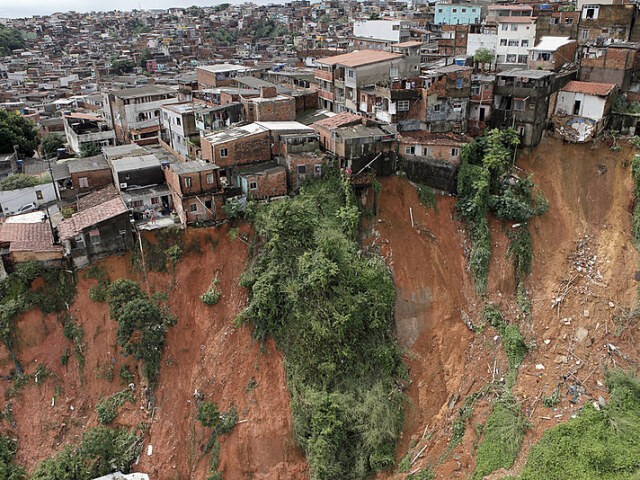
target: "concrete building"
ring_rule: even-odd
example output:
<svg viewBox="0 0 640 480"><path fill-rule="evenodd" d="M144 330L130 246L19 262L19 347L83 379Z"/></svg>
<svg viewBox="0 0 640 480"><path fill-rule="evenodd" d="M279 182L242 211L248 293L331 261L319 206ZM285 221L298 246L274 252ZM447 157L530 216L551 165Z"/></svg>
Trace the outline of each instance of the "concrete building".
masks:
<svg viewBox="0 0 640 480"><path fill-rule="evenodd" d="M439 25L475 24L480 23L481 10L481 6L462 3L454 3L442 2L436 4L434 8L435 12L434 19L434 24Z"/></svg>
<svg viewBox="0 0 640 480"><path fill-rule="evenodd" d="M318 85L319 106L333 112L349 111L353 113L369 110L366 101L362 103L360 93L368 87L373 88L378 83L406 77L415 76L419 69L419 58L414 56L406 56L389 52L370 50L363 50L335 56L323 58L316 60L318 67L315 74Z"/></svg>
<svg viewBox="0 0 640 480"><path fill-rule="evenodd" d="M192 103L177 103L177 104L162 105L162 121L163 129L161 141L169 150L174 152L181 161L185 161L189 156L189 144L194 143L198 143L200 135L196 127L195 117L194 113L196 106Z"/></svg>
<svg viewBox="0 0 640 480"><path fill-rule="evenodd" d="M63 117L65 133L68 145L73 152L80 153L84 144L94 144L102 146L115 146L115 131L109 128L108 122L97 116L77 113L71 113Z"/></svg>
<svg viewBox="0 0 640 480"><path fill-rule="evenodd" d="M135 143L139 145L156 144L160 138L161 126L161 107L169 103L176 103L177 91L170 88L158 86L146 86L144 87L116 90L103 94L105 118L110 127L115 130L117 140L122 143Z"/></svg>
<svg viewBox="0 0 640 480"><path fill-rule="evenodd" d="M521 139L521 145L526 148L534 148L540 141L548 121L550 105L554 104L558 92L564 85L575 77L575 72L562 75L543 70L531 70L513 69L497 74L497 81L494 87L494 101L490 123L493 128L512 128L517 131Z"/></svg>
<svg viewBox="0 0 640 480"><path fill-rule="evenodd" d="M517 4L509 4L503 5L501 4L487 5L487 14L485 20L486 24L492 24L496 25L509 18L528 17L533 17L533 8L531 5Z"/></svg>
<svg viewBox="0 0 640 480"><path fill-rule="evenodd" d="M453 64L445 67L436 68L424 71L422 76L425 77L424 94L426 105L423 111L423 120L426 130L433 133L443 133L447 132L462 133L467 133L469 105L471 90L471 76L472 68Z"/></svg>
<svg viewBox="0 0 640 480"><path fill-rule="evenodd" d="M577 42L567 37L542 37L541 41L533 47L529 48L529 57L527 65L528 69L538 69L558 71L566 64L574 64L577 46Z"/></svg>
<svg viewBox="0 0 640 480"><path fill-rule="evenodd" d="M403 20L359 20L353 22L353 36L357 38L382 40L394 43L401 43L410 40L410 22Z"/></svg>
<svg viewBox="0 0 640 480"><path fill-rule="evenodd" d="M493 52L496 52L498 42L497 29L494 27L484 26L477 27L468 33L466 55L473 56L480 49L486 49Z"/></svg>
<svg viewBox="0 0 640 480"><path fill-rule="evenodd" d="M605 83L614 83L623 91L627 91L631 88L633 79L640 70L640 43L616 43L606 46L585 45L582 49L582 57L579 70L579 79L583 81ZM630 99L636 101L640 100L640 96Z"/></svg>
<svg viewBox="0 0 640 480"><path fill-rule="evenodd" d="M272 163L247 166L239 168L235 177L235 183L241 190L243 194L258 199L266 199L286 195L288 190L287 187L287 170L282 166Z"/></svg>
<svg viewBox="0 0 640 480"><path fill-rule="evenodd" d="M256 97L243 98L241 100L245 110L245 119L250 122L269 121L291 121L295 120L296 114L296 102L293 96L277 94L275 86L263 86L259 89L260 95Z"/></svg>
<svg viewBox="0 0 640 480"><path fill-rule="evenodd" d="M602 131L605 127L614 102L615 93L618 87L614 84L597 83L574 81L570 81L558 93L553 119L556 130L565 138L574 142L583 142L592 138Z"/></svg>
<svg viewBox="0 0 640 480"><path fill-rule="evenodd" d="M84 158L67 160L64 164L67 168L69 172L73 190L76 195L86 193L92 190L104 187L113 184L113 178L110 166L103 155L101 154L96 156Z"/></svg>
<svg viewBox="0 0 640 480"><path fill-rule="evenodd" d="M535 18L527 16L520 17L500 17L498 21L496 55L496 61L498 70L516 68L526 68L528 59L528 50L534 45L535 39Z"/></svg>
<svg viewBox="0 0 640 480"><path fill-rule="evenodd" d="M17 263L32 261L51 263L61 263L63 256L63 248L55 239L50 225L47 221L43 211L35 211L2 219L0 223L0 255L8 257L10 261Z"/></svg>

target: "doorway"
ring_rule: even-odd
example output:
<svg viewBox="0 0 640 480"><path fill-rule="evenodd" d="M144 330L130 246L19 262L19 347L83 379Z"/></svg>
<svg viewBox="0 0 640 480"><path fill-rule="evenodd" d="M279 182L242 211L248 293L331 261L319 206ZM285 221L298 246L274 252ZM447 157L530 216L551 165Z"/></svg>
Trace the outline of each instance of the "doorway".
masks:
<svg viewBox="0 0 640 480"><path fill-rule="evenodd" d="M575 99L573 111L573 115L577 115L576 116L580 115L581 103L581 101Z"/></svg>

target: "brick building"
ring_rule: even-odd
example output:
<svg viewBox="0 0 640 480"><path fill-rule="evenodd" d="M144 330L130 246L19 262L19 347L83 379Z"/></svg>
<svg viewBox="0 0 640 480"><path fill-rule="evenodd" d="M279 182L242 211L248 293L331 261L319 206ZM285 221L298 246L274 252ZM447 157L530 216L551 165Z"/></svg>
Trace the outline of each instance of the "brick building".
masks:
<svg viewBox="0 0 640 480"><path fill-rule="evenodd" d="M284 167L274 164L263 164L248 166L238 169L236 179L236 185L241 188L242 192L246 195L259 199L267 199L287 194L287 172Z"/></svg>
<svg viewBox="0 0 640 480"><path fill-rule="evenodd" d="M113 184L113 175L110 167L103 154L96 156L78 159L69 160L64 164L68 167L73 189L76 194L89 192L89 191Z"/></svg>
<svg viewBox="0 0 640 480"><path fill-rule="evenodd" d="M179 162L173 163L165 171L166 181L172 196L174 208L184 225L209 220L219 220L224 217L222 209L223 201L222 188L218 166L200 160L196 160L183 163Z"/></svg>
<svg viewBox="0 0 640 480"><path fill-rule="evenodd" d="M242 102L245 110L245 119L250 122L263 121L291 121L295 120L296 114L296 101L293 97L286 95L280 95L276 93L276 86L263 86L259 88L260 93L259 97L242 98Z"/></svg>

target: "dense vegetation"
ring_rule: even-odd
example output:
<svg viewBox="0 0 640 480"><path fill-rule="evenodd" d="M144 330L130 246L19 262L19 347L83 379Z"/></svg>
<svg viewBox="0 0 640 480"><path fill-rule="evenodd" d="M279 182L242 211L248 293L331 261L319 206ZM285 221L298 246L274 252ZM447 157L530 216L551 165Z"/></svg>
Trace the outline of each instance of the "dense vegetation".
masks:
<svg viewBox="0 0 640 480"><path fill-rule="evenodd" d="M16 368L16 373L20 374L22 370L15 354L16 342L16 322L19 315L33 308L38 308L45 313L50 313L65 310L75 294L75 285L73 276L62 269L45 266L37 262L27 262L20 265L0 283L0 339L12 354ZM36 277L43 277L43 285L35 289L30 288Z"/></svg>
<svg viewBox="0 0 640 480"><path fill-rule="evenodd" d="M18 145L18 152L26 156L32 156L39 143L39 137L37 129L33 122L16 113L9 112L0 108L0 153L12 153L14 150L14 145Z"/></svg>
<svg viewBox="0 0 640 480"><path fill-rule="evenodd" d="M390 273L381 259L364 256L355 240L359 214L351 186L332 170L325 177L302 188L299 196L261 207L254 216L255 231L261 242L261 249L251 268L241 277L241 284L251 290L248 306L238 319L253 322L255 336L261 340L272 334L284 354L294 415L294 434L297 442L306 452L313 479L358 479L395 465L395 444L402 426L404 397L397 381L407 374L391 332L395 289Z"/></svg>
<svg viewBox="0 0 640 480"><path fill-rule="evenodd" d="M13 52L13 50L26 48L26 44L22 35L18 29L6 27L0 24L0 56L4 56L9 55Z"/></svg>
<svg viewBox="0 0 640 480"><path fill-rule="evenodd" d="M52 132L46 135L42 140L42 149L44 154L48 158L56 154L58 149L64 145L65 141L62 136Z"/></svg>
<svg viewBox="0 0 640 480"><path fill-rule="evenodd" d="M81 144L80 148L79 157L81 158L85 158L100 155L102 152L102 148L99 143L90 142L86 142Z"/></svg>
<svg viewBox="0 0 640 480"><path fill-rule="evenodd" d="M143 360L143 371L149 382L153 385L157 379L162 355L165 345L165 337L168 329L176 323L176 319L160 301L167 298L157 292L150 297L142 290L139 283L125 279L118 279L110 284L108 294L108 301L111 318L118 322L117 337L117 342L125 356L131 355L138 360Z"/></svg>
<svg viewBox="0 0 640 480"><path fill-rule="evenodd" d="M530 177L520 177L509 173L519 139L516 132L512 129L502 130L494 129L467 145L462 151L462 161L458 178L458 199L457 207L461 215L469 223L472 248L470 259L470 266L475 279L477 291L483 292L486 288L491 254L491 241L487 218L487 214L491 211L500 219L518 223L517 232L513 234L512 245L509 250L515 265L519 284L529 272L531 263L531 236L528 223L532 216L543 214L548 208L548 203L536 189Z"/></svg>
<svg viewBox="0 0 640 480"><path fill-rule="evenodd" d="M288 29L285 26L277 24L273 19L269 19L267 20L260 20L253 26L252 31L252 36L257 39L277 37L285 35L289 33Z"/></svg>
<svg viewBox="0 0 640 480"><path fill-rule="evenodd" d="M238 420L237 410L234 405L226 412L220 413L217 406L212 402L200 402L197 408L197 419L205 427L213 430L203 452L210 455L210 471L207 480L222 480L222 472L217 471L219 463L219 455L220 449L219 436L229 434L233 429Z"/></svg>
<svg viewBox="0 0 640 480"><path fill-rule="evenodd" d="M585 404L579 416L546 431L542 438L531 450L526 464L520 475L523 480L563 480L569 478L573 480L614 480L636 479L640 477L640 391L640 382L634 376L618 371L608 372L606 383L610 396L609 404L597 411L590 403Z"/></svg>
<svg viewBox="0 0 640 480"><path fill-rule="evenodd" d="M25 470L21 467L17 466L14 462L15 455L17 450L17 442L10 438L4 435L0 435L0 477L4 480L22 480L25 476Z"/></svg>
<svg viewBox="0 0 640 480"><path fill-rule="evenodd" d="M47 174L37 177L24 174L14 174L16 175L9 176L0 180L0 190L5 191L27 188L39 185L45 183L51 183L51 177Z"/></svg>
<svg viewBox="0 0 640 480"><path fill-rule="evenodd" d="M83 434L81 443L76 446L67 445L57 455L40 463L31 477L31 480L88 480L119 471L123 473L129 473L131 465L141 451L141 438L134 433L124 429L112 429L101 426L89 429Z"/></svg>

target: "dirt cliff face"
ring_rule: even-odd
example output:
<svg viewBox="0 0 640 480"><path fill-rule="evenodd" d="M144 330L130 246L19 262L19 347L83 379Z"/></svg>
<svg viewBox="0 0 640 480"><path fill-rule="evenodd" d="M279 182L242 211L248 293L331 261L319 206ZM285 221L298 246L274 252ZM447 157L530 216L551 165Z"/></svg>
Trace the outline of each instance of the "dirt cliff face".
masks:
<svg viewBox="0 0 640 480"><path fill-rule="evenodd" d="M281 357L271 341L262 346L252 339L249 327L234 328L233 319L245 305L247 292L237 285L247 259L247 247L239 238L231 242L227 226L219 229L188 230L187 237L201 239L203 253L189 255L178 264L175 274L151 272L148 277L149 289L169 292L169 307L179 320L168 336L153 410L144 411L141 379L133 359L122 357L116 344L116 327L105 304L92 301L87 294L95 282L79 274L78 294L69 310L84 329L86 364L81 372L72 353L66 369L59 361L66 348L73 350L55 316L32 311L19 319L19 355L29 373L42 364L56 375L25 387L20 397L9 400L15 422L5 418L1 429L19 441L18 461L29 470L67 444L76 444L85 429L98 424L94 405L101 398L122 389L117 372L122 363L136 371L136 403L123 406L114 424L130 427L149 422L142 455L134 470L149 473L152 479L206 478L210 459L202 453L210 432L196 421L196 390L224 410L235 404L241 421L229 435L221 437L220 467L226 479L308 479L308 472L302 453L294 447L289 399ZM624 313L636 303L637 255L630 236L630 149L612 153L604 144L568 146L549 138L538 149L521 155L518 165L530 174L549 200L549 212L533 220L533 269L526 283L531 299L531 319L522 319L521 331L533 348L522 364L514 390L532 424L511 474L520 470L529 448L546 429L566 420L585 403L607 397L603 384L603 366L626 366L638 357L637 328L624 323ZM365 223L367 248L380 252L392 269L397 288L396 319L398 341L403 345L410 378L405 429L397 450L398 460L409 450L422 453L410 470L432 465L439 478L465 478L473 471L478 428L491 411L489 398L478 400L461 445L445 456L453 424L464 398L506 373L507 362L500 338L490 326L481 333L471 331L460 318L463 310L476 325L484 298L477 297L467 264L468 244L463 224L457 220L454 197L438 197L438 213L419 204L415 189L404 178L383 178L378 217ZM486 299L497 303L509 321L517 317L513 268L506 254L510 224L490 219L493 250ZM112 278L143 279L126 256L109 258L100 263ZM217 306L205 306L199 299L217 273L223 295ZM539 401L565 379L561 402L553 412ZM583 388L579 403L570 403L565 387L576 378ZM0 371L8 372L12 365L6 350L0 350ZM114 365L115 377L111 382L105 377L110 365ZM404 478L406 474L386 473L377 478ZM207 234L219 242L214 250L204 238ZM9 382L1 382L0 394L4 394ZM503 477L507 472L496 472L491 478Z"/></svg>

